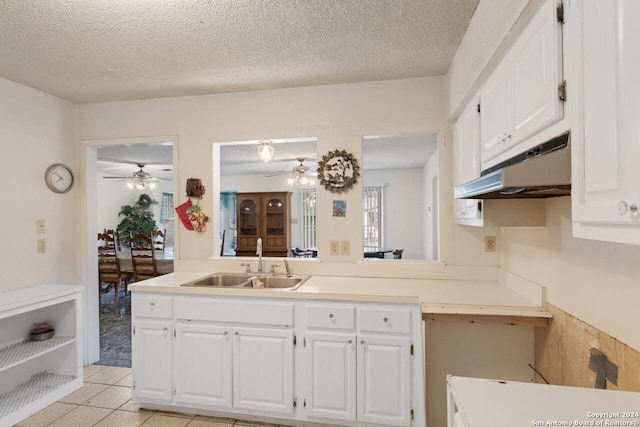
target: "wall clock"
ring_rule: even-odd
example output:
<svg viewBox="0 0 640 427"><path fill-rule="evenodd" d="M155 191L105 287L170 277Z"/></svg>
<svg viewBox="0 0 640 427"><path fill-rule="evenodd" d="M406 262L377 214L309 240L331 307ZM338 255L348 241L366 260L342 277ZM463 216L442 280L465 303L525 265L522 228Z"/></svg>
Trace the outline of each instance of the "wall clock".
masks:
<svg viewBox="0 0 640 427"><path fill-rule="evenodd" d="M74 181L73 172L69 166L57 163L48 167L45 173L45 181L49 189L57 193L66 193L73 187Z"/></svg>
<svg viewBox="0 0 640 427"><path fill-rule="evenodd" d="M360 169L357 159L350 153L348 153L344 150L335 150L324 155L318 165L317 171L320 182L328 191L335 193L342 193L347 191L355 185L360 175Z"/></svg>

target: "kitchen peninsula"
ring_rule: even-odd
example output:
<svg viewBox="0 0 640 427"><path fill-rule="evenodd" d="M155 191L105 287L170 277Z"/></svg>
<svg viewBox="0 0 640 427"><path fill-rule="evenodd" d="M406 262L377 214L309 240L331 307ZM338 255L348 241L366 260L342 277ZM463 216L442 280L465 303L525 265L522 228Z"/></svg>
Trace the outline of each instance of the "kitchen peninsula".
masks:
<svg viewBox="0 0 640 427"><path fill-rule="evenodd" d="M427 413L440 419L446 415L444 377L453 368L437 364L443 352L450 352L448 344L432 342L440 335L459 336L463 346L466 332L445 327L463 322L479 328L482 321L506 329L497 332L498 338L521 350L494 355L493 365L507 377L519 380L532 379L526 364L533 362L533 327L545 325L550 316L544 309L543 290L531 284L490 281L343 277L314 275L294 290L188 286L212 273L177 272L132 285L134 398L144 407L161 409L199 411L204 414L273 421L338 423L346 425L426 425ZM479 358L487 349L475 349L474 356ZM482 336L490 340L495 331ZM158 377L158 371L173 373Z"/></svg>

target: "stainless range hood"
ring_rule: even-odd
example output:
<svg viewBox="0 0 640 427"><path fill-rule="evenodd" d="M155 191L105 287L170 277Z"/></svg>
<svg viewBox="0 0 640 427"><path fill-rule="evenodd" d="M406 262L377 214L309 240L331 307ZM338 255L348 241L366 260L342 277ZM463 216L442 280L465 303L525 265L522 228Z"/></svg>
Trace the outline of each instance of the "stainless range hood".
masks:
<svg viewBox="0 0 640 427"><path fill-rule="evenodd" d="M571 185L570 131L533 148L526 152L515 156L482 172L481 177L465 184L455 187L453 196L457 199L539 198L570 195Z"/></svg>

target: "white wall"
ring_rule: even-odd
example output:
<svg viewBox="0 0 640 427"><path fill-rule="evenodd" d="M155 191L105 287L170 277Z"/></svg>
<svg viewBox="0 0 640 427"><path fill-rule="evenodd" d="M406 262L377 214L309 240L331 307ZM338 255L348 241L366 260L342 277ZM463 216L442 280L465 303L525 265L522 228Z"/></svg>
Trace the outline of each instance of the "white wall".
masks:
<svg viewBox="0 0 640 427"><path fill-rule="evenodd" d="M2 146L0 168L3 172L3 177L0 181L0 195L3 200L0 221L3 225L0 249L0 291L25 287L43 283L79 284L78 250L80 241L80 216L78 210L79 192L77 183L68 194L56 194L49 190L44 181L44 172L50 164L59 162L68 164L75 173L76 180L80 180L76 130L76 106L63 100L0 78L0 139ZM36 234L36 220L40 218L46 220L46 234ZM37 239L46 238L47 251L43 254L37 254Z"/></svg>

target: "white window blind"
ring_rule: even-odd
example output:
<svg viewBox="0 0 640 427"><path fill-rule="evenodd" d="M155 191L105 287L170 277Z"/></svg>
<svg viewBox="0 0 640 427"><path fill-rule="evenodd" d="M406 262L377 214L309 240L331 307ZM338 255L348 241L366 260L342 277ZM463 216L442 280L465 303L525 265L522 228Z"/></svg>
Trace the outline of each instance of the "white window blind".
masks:
<svg viewBox="0 0 640 427"><path fill-rule="evenodd" d="M377 249L383 247L383 186L365 186L363 190L363 234L364 238L363 245L365 249Z"/></svg>
<svg viewBox="0 0 640 427"><path fill-rule="evenodd" d="M317 248L317 220L316 197L316 190L313 188L302 188L297 190L300 192L301 210L301 249L313 248Z"/></svg>

